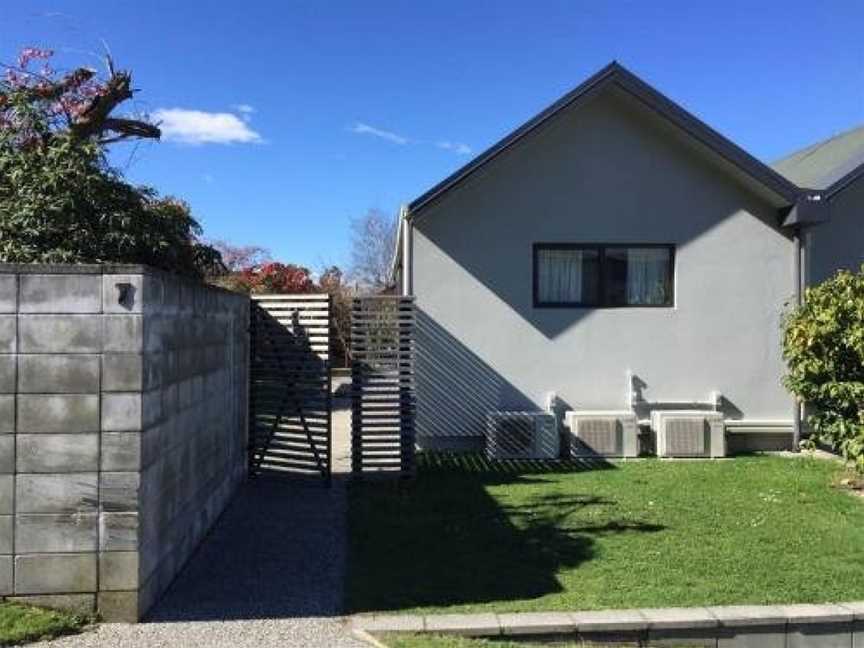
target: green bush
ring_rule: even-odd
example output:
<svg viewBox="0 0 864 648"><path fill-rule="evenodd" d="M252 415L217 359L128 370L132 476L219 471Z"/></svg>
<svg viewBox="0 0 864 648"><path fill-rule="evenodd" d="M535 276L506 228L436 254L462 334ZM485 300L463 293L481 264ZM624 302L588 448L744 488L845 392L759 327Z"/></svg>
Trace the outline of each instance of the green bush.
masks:
<svg viewBox="0 0 864 648"><path fill-rule="evenodd" d="M864 472L864 266L859 273L841 271L828 280L807 290L802 304L787 316L784 323L784 354L788 367L785 385L806 404L811 412L807 419L816 440L834 446L860 472Z"/></svg>

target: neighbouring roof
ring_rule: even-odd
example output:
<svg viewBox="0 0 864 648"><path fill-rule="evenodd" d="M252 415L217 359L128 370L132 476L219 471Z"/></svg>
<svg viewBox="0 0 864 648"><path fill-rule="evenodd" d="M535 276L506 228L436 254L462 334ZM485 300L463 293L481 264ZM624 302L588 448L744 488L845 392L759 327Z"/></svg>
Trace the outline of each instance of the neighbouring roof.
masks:
<svg viewBox="0 0 864 648"><path fill-rule="evenodd" d="M623 90L679 127L689 135L754 180L791 204L795 202L801 191L796 184L742 149L643 81L616 62L612 62L543 111L528 121L408 205L409 213L414 217L425 207L501 154L515 145L557 114L605 88L614 85Z"/></svg>
<svg viewBox="0 0 864 648"><path fill-rule="evenodd" d="M830 194L835 193L864 174L864 125L858 127L797 151L775 162L772 167L791 181L802 187L825 191Z"/></svg>

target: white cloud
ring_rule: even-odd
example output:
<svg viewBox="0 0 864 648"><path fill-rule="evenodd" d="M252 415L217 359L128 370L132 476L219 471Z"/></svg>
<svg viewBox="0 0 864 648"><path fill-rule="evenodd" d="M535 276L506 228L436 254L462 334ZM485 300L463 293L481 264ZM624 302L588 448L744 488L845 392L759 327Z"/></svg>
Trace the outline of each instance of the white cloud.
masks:
<svg viewBox="0 0 864 648"><path fill-rule="evenodd" d="M155 111L152 116L159 124L163 137L167 140L190 144L208 144L259 143L263 140L260 135L249 127L249 125L232 113L214 113L202 111L173 108L167 109L163 108Z"/></svg>
<svg viewBox="0 0 864 648"><path fill-rule="evenodd" d="M448 141L444 140L436 143L436 147L446 150L451 151L459 155L470 155L472 152L472 148L466 144L462 143Z"/></svg>
<svg viewBox="0 0 864 648"><path fill-rule="evenodd" d="M252 106L248 104L233 104L231 107L237 112L245 114L252 114L258 111Z"/></svg>
<svg viewBox="0 0 864 648"><path fill-rule="evenodd" d="M208 184L212 184L216 181L215 180L214 176L208 173L206 173L202 175L202 177L203 181Z"/></svg>
<svg viewBox="0 0 864 648"><path fill-rule="evenodd" d="M386 140L399 145L404 145L408 143L408 139L393 132L382 130L361 122L357 122L350 130L356 134L366 134Z"/></svg>

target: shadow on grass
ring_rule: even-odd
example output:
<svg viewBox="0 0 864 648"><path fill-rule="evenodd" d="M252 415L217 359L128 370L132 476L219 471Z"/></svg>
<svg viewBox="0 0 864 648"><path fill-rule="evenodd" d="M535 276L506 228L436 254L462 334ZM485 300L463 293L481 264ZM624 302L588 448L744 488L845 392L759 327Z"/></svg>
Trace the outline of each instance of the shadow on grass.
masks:
<svg viewBox="0 0 864 648"><path fill-rule="evenodd" d="M650 533L663 530L659 525L610 521L596 525L585 524L578 514L591 507L603 507L607 511L618 504L614 499L575 492L561 493L550 487L556 474L615 468L603 460L540 462L490 462L484 456L425 453L418 456L418 475L412 482L394 483L358 482L349 487L349 553L346 589L346 606L348 613L474 604L535 598L563 591L556 574L562 569L572 569L596 557L595 538L602 535L626 533ZM505 486L493 498L488 487Z"/></svg>

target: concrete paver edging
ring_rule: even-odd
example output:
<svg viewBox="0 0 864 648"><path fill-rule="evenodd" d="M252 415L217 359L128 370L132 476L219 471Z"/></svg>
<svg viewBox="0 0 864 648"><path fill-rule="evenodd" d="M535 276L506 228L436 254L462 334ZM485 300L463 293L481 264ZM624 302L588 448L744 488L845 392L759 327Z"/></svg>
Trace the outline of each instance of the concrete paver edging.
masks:
<svg viewBox="0 0 864 648"><path fill-rule="evenodd" d="M634 634L661 637L667 634L685 638L689 634L705 638L762 632L772 632L780 636L795 632L807 635L810 627L815 634L849 635L851 645L864 645L864 601L840 604L754 605L563 612L402 615L357 615L351 618L352 628L359 633L421 632L483 637L529 635L558 635L575 634L596 635Z"/></svg>

